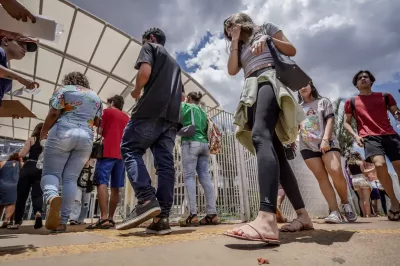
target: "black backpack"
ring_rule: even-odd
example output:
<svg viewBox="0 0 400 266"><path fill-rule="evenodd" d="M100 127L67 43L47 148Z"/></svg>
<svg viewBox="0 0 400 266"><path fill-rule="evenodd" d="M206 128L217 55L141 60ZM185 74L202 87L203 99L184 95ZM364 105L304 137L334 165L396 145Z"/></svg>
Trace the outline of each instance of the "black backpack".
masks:
<svg viewBox="0 0 400 266"><path fill-rule="evenodd" d="M355 97L352 97L350 100L350 102L351 108L353 112L353 116L355 117L356 116L355 101ZM381 94L383 95L381 96L383 96L385 101L386 109L389 110L389 98L387 93L385 92ZM390 121L389 115L388 118Z"/></svg>

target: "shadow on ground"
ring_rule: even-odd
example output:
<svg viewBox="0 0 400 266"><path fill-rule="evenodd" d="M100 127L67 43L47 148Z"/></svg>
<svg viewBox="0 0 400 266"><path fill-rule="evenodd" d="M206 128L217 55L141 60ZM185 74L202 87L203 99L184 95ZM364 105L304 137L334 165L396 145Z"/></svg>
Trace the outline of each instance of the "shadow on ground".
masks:
<svg viewBox="0 0 400 266"><path fill-rule="evenodd" d="M34 229L33 226L20 226L20 228L18 229L0 229L0 239L1 239L8 235L24 234L37 235L49 235L53 234L43 226L42 228L38 229ZM89 225L84 225L67 226L67 233L86 232L84 231L89 232L94 230L87 229L85 228Z"/></svg>
<svg viewBox="0 0 400 266"><path fill-rule="evenodd" d="M10 255L16 255L24 253L30 251L36 252L38 248L33 245L16 245L14 246L0 247L0 258L1 256Z"/></svg>
<svg viewBox="0 0 400 266"><path fill-rule="evenodd" d="M313 230L294 233L280 233L280 244L282 245L289 244L293 242L300 243L315 243L315 244L328 246L337 243L341 243L348 242L355 233L356 232L341 230L331 231L320 229L318 230ZM256 242L248 241L244 241L243 244L230 244L224 245L230 249L245 250L272 249L278 247L275 245L269 245L265 243Z"/></svg>
<svg viewBox="0 0 400 266"><path fill-rule="evenodd" d="M146 232L142 231L140 232L133 232L122 234L117 235L120 237L128 237L133 236L146 238L147 237L154 237L154 234L147 234ZM189 234L196 231L197 230L191 229L187 229L189 230L176 230L172 231L169 235L176 235Z"/></svg>

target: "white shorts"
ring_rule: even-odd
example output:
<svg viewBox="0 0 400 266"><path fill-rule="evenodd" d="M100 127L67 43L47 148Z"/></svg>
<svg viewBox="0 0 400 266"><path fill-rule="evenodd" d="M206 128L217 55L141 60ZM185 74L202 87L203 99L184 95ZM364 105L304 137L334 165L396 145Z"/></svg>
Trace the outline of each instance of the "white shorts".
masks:
<svg viewBox="0 0 400 266"><path fill-rule="evenodd" d="M363 174L360 174L352 176L352 183L355 191L362 189L371 189L371 184L365 178Z"/></svg>

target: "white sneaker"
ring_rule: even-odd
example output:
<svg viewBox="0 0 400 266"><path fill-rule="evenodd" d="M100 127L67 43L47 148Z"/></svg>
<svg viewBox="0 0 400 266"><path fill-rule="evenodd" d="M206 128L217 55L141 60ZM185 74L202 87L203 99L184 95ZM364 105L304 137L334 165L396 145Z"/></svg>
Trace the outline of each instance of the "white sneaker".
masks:
<svg viewBox="0 0 400 266"><path fill-rule="evenodd" d="M349 204L343 204L343 211L347 220L349 221L347 222L355 222L357 220L357 216L353 210L352 206Z"/></svg>
<svg viewBox="0 0 400 266"><path fill-rule="evenodd" d="M325 223L332 224L339 224L344 222L341 214L337 211L332 211L329 216L324 219L325 221Z"/></svg>

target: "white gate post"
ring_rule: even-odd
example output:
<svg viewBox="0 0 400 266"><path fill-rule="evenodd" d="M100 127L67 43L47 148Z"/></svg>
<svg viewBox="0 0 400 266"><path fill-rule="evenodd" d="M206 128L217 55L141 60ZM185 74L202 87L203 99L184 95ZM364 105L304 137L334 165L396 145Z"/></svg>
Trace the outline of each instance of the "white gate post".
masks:
<svg viewBox="0 0 400 266"><path fill-rule="evenodd" d="M235 139L236 162L238 167L238 175L239 187L241 218L242 221L249 221L251 216L251 211L250 207L248 191L249 191L248 185L248 181L246 175L246 168L244 154L243 149L239 142Z"/></svg>

